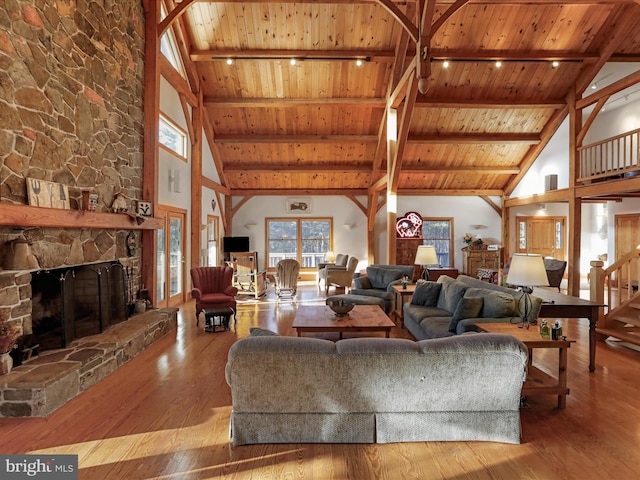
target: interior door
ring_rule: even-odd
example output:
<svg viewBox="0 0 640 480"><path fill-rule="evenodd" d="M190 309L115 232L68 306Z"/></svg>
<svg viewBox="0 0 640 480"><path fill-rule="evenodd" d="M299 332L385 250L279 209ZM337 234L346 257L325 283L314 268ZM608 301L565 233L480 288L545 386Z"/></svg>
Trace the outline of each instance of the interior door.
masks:
<svg viewBox="0 0 640 480"><path fill-rule="evenodd" d="M186 301L186 274L185 270L186 260L185 246L186 242L186 211L172 207L161 206L157 210L156 216L163 218L163 227L157 231L157 272L158 278L156 300L159 307L176 306Z"/></svg>
<svg viewBox="0 0 640 480"><path fill-rule="evenodd" d="M634 249L640 242L640 215L636 214L615 215L615 259L608 263L612 263L623 255ZM624 286L628 281L628 277L627 270L623 268L620 272L620 286ZM631 269L636 272L639 267L638 258L631 261Z"/></svg>
<svg viewBox="0 0 640 480"><path fill-rule="evenodd" d="M565 217L518 217L518 238L517 253L532 253L539 254L545 257L552 257L561 260L565 260Z"/></svg>

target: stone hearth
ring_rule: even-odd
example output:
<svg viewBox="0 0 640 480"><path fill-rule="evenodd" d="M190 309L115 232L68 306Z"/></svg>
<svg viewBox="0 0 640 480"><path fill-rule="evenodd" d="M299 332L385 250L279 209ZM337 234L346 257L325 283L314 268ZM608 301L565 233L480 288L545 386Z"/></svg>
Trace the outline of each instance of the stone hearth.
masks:
<svg viewBox="0 0 640 480"><path fill-rule="evenodd" d="M24 364L15 368L8 374L0 377L0 417L38 417L47 416L80 393L86 390L144 350L160 338L177 328L177 308L169 308L148 311L132 317L125 322L113 326L101 334L86 337L72 342L68 348L46 351Z"/></svg>

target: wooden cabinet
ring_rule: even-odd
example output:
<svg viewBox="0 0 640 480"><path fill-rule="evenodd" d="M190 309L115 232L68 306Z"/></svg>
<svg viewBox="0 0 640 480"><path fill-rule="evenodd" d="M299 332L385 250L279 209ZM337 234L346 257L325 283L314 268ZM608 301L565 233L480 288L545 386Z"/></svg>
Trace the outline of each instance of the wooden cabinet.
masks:
<svg viewBox="0 0 640 480"><path fill-rule="evenodd" d="M415 238L398 238L396 241L396 254L395 265L414 265L415 258L418 246L423 244L423 239ZM420 267L414 269L413 281L420 278Z"/></svg>
<svg viewBox="0 0 640 480"><path fill-rule="evenodd" d="M467 276L477 277L477 272L478 268L493 269L498 270L500 266L500 250L475 249L471 249L468 247L462 248L463 254L463 271Z"/></svg>

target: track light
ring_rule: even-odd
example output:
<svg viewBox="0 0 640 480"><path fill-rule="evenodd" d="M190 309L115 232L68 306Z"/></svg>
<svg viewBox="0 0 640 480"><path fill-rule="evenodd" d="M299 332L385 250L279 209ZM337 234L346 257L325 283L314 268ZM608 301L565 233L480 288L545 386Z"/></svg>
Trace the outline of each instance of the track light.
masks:
<svg viewBox="0 0 640 480"><path fill-rule="evenodd" d="M591 89L595 90L596 88L597 90L597 83L595 82L591 85Z"/></svg>

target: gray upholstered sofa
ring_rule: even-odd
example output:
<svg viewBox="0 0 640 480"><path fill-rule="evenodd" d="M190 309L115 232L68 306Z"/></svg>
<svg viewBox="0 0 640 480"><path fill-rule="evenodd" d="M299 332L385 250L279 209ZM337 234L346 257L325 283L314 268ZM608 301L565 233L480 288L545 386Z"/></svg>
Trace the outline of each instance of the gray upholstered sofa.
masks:
<svg viewBox="0 0 640 480"><path fill-rule="evenodd" d="M385 303L384 310L388 315L395 307L395 294L392 289L393 285L397 285L401 284L402 278L406 276L412 279L415 266L411 265L391 265L373 264L366 268L367 275L354 278L354 286L350 291L350 295L360 295L381 298Z"/></svg>
<svg viewBox="0 0 640 480"><path fill-rule="evenodd" d="M460 275L455 279L445 276L440 276L436 282L419 282L411 301L404 304L404 325L417 340L447 337L478 330L477 323L507 322L516 324L521 321L524 304L522 300L523 292L503 287L464 275ZM536 322L543 300L531 295L532 303L527 316L530 323Z"/></svg>
<svg viewBox="0 0 640 480"><path fill-rule="evenodd" d="M415 342L405 339L355 338L332 342L324 339L276 336L249 336L238 341L230 348L225 373L232 392L231 436L234 445L261 443L383 443L417 441L489 441L520 443L519 401L527 360L527 348L512 336L486 333L471 333L450 338Z"/></svg>

